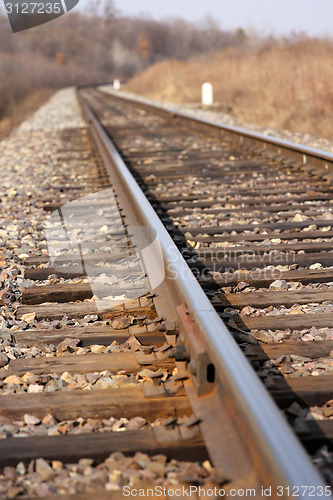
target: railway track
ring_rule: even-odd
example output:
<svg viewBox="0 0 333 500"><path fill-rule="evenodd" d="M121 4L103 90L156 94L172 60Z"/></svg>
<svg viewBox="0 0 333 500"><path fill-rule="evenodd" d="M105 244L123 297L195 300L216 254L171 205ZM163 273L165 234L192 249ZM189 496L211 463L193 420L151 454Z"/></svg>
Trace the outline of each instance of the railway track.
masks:
<svg viewBox="0 0 333 500"><path fill-rule="evenodd" d="M201 495L193 488L192 499L215 489L233 497L277 498L329 496L332 477L330 448L332 435L332 333L329 325L333 314L332 290L331 211L330 156L269 140L227 127L222 128L93 89L79 90L82 108L90 128L63 130L63 149L57 157L68 165L51 185L42 207L49 214L46 226L48 249L25 259L25 279L31 284L24 291L15 317L26 327L14 333L16 345L35 347L35 357L12 359L2 380L5 390L11 383L12 393L1 394L0 417L33 428L30 438L0 440L0 459L8 474L19 466L44 473L44 483L54 484L64 463L73 474L104 472L109 491L98 490L99 498L124 498L123 486L134 489L165 485L170 493L177 487L202 486ZM84 490L73 498L93 498L94 493Z"/></svg>

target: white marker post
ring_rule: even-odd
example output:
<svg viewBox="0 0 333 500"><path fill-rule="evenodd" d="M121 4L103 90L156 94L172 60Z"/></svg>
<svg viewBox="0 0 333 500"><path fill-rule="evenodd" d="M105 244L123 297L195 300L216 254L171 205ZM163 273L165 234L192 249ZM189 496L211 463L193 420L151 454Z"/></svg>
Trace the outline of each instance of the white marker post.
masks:
<svg viewBox="0 0 333 500"><path fill-rule="evenodd" d="M205 106L212 106L213 104L213 87L211 83L207 82L204 82L202 86L202 105Z"/></svg>
<svg viewBox="0 0 333 500"><path fill-rule="evenodd" d="M113 82L113 86L114 90L120 90L121 86L119 79L115 79Z"/></svg>

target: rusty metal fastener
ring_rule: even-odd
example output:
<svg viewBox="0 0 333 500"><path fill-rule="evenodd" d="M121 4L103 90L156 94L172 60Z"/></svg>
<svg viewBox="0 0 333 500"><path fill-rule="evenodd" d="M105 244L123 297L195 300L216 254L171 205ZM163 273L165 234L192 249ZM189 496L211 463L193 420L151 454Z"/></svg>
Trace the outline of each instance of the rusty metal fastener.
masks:
<svg viewBox="0 0 333 500"><path fill-rule="evenodd" d="M153 382L153 385L156 387L161 385L162 381L161 379L163 378L164 374L162 373L157 372L150 376Z"/></svg>
<svg viewBox="0 0 333 500"><path fill-rule="evenodd" d="M177 418L173 417L172 417L168 419L164 422L164 426L166 427L170 426L175 427L177 424Z"/></svg>
<svg viewBox="0 0 333 500"><path fill-rule="evenodd" d="M172 345L166 342L166 343L161 346L161 347L156 350L160 352L165 352L171 349L172 347Z"/></svg>
<svg viewBox="0 0 333 500"><path fill-rule="evenodd" d="M189 379L188 375L185 373L180 373L176 375L171 378L175 381L179 381L178 382L184 381Z"/></svg>
<svg viewBox="0 0 333 500"><path fill-rule="evenodd" d="M174 361L188 361L190 360L190 356L188 351L186 347L181 345L177 345L177 346L169 351L169 353L168 357L174 359L176 360Z"/></svg>
<svg viewBox="0 0 333 500"><path fill-rule="evenodd" d="M148 317L145 315L141 315L143 316L138 316L136 317L136 321L139 326L139 327L143 327L144 325L144 320Z"/></svg>
<svg viewBox="0 0 333 500"><path fill-rule="evenodd" d="M187 427L190 428L195 426L201 423L202 421L201 419L194 416L193 417L189 419L189 420L186 424Z"/></svg>
<svg viewBox="0 0 333 500"><path fill-rule="evenodd" d="M150 354L155 350L155 346L153 345L151 346L143 346L141 347L141 351L145 353L143 354Z"/></svg>
<svg viewBox="0 0 333 500"><path fill-rule="evenodd" d="M165 319L164 317L156 317L158 318L154 318L153 321L154 325L157 325L162 323L166 320Z"/></svg>
<svg viewBox="0 0 333 500"><path fill-rule="evenodd" d="M142 274L139 276L134 278L133 280L134 282L137 281L141 280L146 277L147 277L147 274Z"/></svg>

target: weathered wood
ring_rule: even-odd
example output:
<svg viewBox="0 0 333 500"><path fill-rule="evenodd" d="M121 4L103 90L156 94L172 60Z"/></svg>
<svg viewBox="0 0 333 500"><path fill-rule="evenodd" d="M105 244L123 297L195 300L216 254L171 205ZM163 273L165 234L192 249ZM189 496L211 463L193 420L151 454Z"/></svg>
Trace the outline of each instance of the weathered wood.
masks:
<svg viewBox="0 0 333 500"><path fill-rule="evenodd" d="M231 306L241 308L249 305L249 306L261 308L280 305L291 306L295 304L306 304L310 302L319 303L333 300L333 288L326 290L313 290L291 291L263 292L258 292L240 293L234 294L228 293L217 295L223 306L227 307Z"/></svg>
<svg viewBox="0 0 333 500"><path fill-rule="evenodd" d="M30 305L41 304L47 302L56 302L60 303L69 302L81 301L92 298L93 292L90 283L63 284L59 283L55 285L48 285L32 286L23 290L22 295L22 304ZM114 287L112 284L108 286L94 286L94 294L100 297L108 297L110 294L118 296L124 294L124 289ZM131 291L137 291L138 296L143 293L146 293L146 289L142 287L136 287L131 284Z"/></svg>
<svg viewBox="0 0 333 500"><path fill-rule="evenodd" d="M213 160L211 151L200 151L200 158L197 153L190 154L189 152L180 159L177 155L171 155L172 152L178 153L183 151L178 148L172 148L165 152L160 152L168 154L159 154L154 150L149 151L145 149L144 151L135 151L135 155L130 151L123 153L123 157L132 162L136 162L135 171L147 175L149 175L156 172L155 165L160 176L165 178L165 172L177 172L180 170L184 173L192 173L192 167L199 171L198 174L204 171L213 173L218 172L232 176L236 175L239 180L239 173L252 176L252 172L264 171L267 172L267 163L261 162L259 158L256 162L249 163L245 160L239 160L231 164L228 160L225 150L214 150L214 154L215 158ZM148 155L154 160L153 164L153 168L143 164L140 160ZM244 154L239 149L232 154ZM163 128L163 136L167 135L167 130ZM204 160L214 161L214 165ZM116 135L113 131L111 136L116 137Z"/></svg>
<svg viewBox="0 0 333 500"><path fill-rule="evenodd" d="M237 189L238 185L242 185L247 179L253 181L252 170L243 170L235 169L225 175L225 170L216 164L208 163L203 159L193 157L193 159L186 158L186 160L172 159L172 165L169 160L162 161L159 159L153 162L154 168L145 166L140 161L136 161L135 169L135 173L143 178L153 174L158 179L145 179L145 184L149 186L156 186L162 179L165 180L182 178L189 174L189 168L193 176L193 170L196 170L195 177L201 179L209 177L215 179L221 178L224 180L220 183L216 183L216 185L223 184L223 186L232 185ZM298 180L298 186L299 192L304 193L304 182L307 181L311 182L312 186L316 191L325 192L325 189L328 185L327 181L314 181L310 175L304 173L304 178L285 172L279 188L271 188L261 192L258 194L282 194L290 191ZM277 179L277 172L272 169L269 173L265 171L265 178L258 178L255 184L248 189L249 195L253 195L261 188L266 187L269 181L276 183ZM240 191L244 192L246 190L241 188ZM258 171L264 171L261 167Z"/></svg>
<svg viewBox="0 0 333 500"><path fill-rule="evenodd" d="M75 284L58 284L54 285L32 286L23 290L22 295L22 304L30 305L39 304L46 302L74 302L79 300L81 301L92 298L93 295L90 283L79 283Z"/></svg>
<svg viewBox="0 0 333 500"><path fill-rule="evenodd" d="M164 164L154 164L154 170L135 168L136 173L135 177L140 179L140 178L153 175L157 178L153 180L145 181L145 185L149 186L150 189L156 187L162 180L167 182L170 179L183 179L189 172L181 166L177 167L174 162L174 167L164 170ZM194 161L190 163L191 171L193 166L200 168L200 172L196 173L194 177L204 179L214 177L214 179L223 179L222 183L225 186L233 185L237 186L239 182L239 178L235 180L235 176L230 176L226 177L223 171L212 168L204 168L208 165L203 161L198 162ZM250 172L240 180L244 182L245 177L249 178L252 176ZM276 180L273 175L267 177L272 180ZM260 183L256 184L256 189L260 189ZM249 193L253 195L254 191ZM283 189L283 185L281 189Z"/></svg>
<svg viewBox="0 0 333 500"><path fill-rule="evenodd" d="M71 196L69 198L68 193L69 192L63 193L62 193L58 191L53 192L51 188L50 190L46 196L41 198L41 202L44 204L53 203L57 202L58 203L62 203L61 207L68 203L79 200L82 196L77 191L73 192ZM105 200L101 200L101 204L105 205Z"/></svg>
<svg viewBox="0 0 333 500"><path fill-rule="evenodd" d="M105 248L105 246L110 247L110 242L106 242L105 239L105 234L103 237L102 233L100 236L96 236L93 241L89 240L89 249L93 249L95 250L103 248ZM123 249L125 246L121 242L121 237L119 237L119 239L117 243L112 243L112 248L119 248ZM48 251L48 245L46 244L42 244L42 242L39 246L39 250L40 252L45 250ZM31 257L35 257L35 256L39 257L39 255L31 254ZM47 257L48 259L48 254L44 256ZM126 246L128 249L127 244ZM119 220L119 215L118 218Z"/></svg>
<svg viewBox="0 0 333 500"><path fill-rule="evenodd" d="M36 319L39 320L47 318L51 320L60 319L65 315L69 318L82 318L87 315L96 315L101 319L112 319L129 314L122 306L114 306L104 310L99 310L96 305L96 302L80 302L74 303L62 303L18 306L16 316L19 320L26 314L36 313ZM157 315L153 309L149 307L136 308L130 312L132 316L139 315L137 316L145 315L150 319L154 319Z"/></svg>
<svg viewBox="0 0 333 500"><path fill-rule="evenodd" d="M296 398L298 401L310 406L317 405L322 405L333 398L333 375L326 375L328 376L313 377L311 376L298 378L286 377L274 377L274 381L277 385L277 389L270 392L274 399L280 407L288 407Z"/></svg>
<svg viewBox="0 0 333 500"><path fill-rule="evenodd" d="M65 203L68 203L74 201L74 199L80 198L84 196L90 195L95 193L96 189L95 187L91 186L87 186L87 187L81 190L71 189L73 188L68 188L64 190L58 189L53 189L53 187L48 191L49 195L53 200L58 199L62 199L66 200Z"/></svg>
<svg viewBox="0 0 333 500"><path fill-rule="evenodd" d="M319 210L317 211L307 210L308 206L303 204L299 204L295 203L291 205L290 204L272 205L266 205L263 203L258 202L258 207L251 207L251 213L256 211L256 215L260 215L266 212L273 212L277 213L290 212L295 213L293 212L301 210L303 214L312 216L321 214L323 212ZM233 208L223 207L221 208L208 208L200 210L200 214L224 214L239 213L239 207ZM172 212L171 216L172 215L182 216L191 214L194 212L190 209L174 208L173 210L172 208L167 211ZM320 205L321 209L325 208L327 211L331 211L333 205L329 203L324 203ZM245 208L248 206L244 203L241 207Z"/></svg>
<svg viewBox="0 0 333 500"><path fill-rule="evenodd" d="M279 220L283 221L291 218L300 213L300 211L291 211L289 205L289 210L283 211L276 211L279 213L276 213L273 211L260 210L255 207L251 210L249 206L246 215L244 214L242 218L250 219L254 218L257 220L263 220L272 215L271 211L274 212L274 216L278 215ZM219 215L219 222L225 222L230 223L230 218L233 213L231 209L228 213L227 209L203 209L198 213L194 211L194 215L204 217L205 214L212 215L216 214ZM178 217L184 217L189 214L193 215L193 211L186 209L182 211L180 210L172 209L165 212L165 215L160 216L162 221L170 221L170 216L171 218ZM311 217L317 216L321 216L323 212L318 210L319 211L308 211L304 210L301 215L307 215ZM235 212L239 212L239 208L237 209L233 209ZM243 206L242 210L246 210Z"/></svg>
<svg viewBox="0 0 333 500"><path fill-rule="evenodd" d="M163 454L171 459L182 460L200 461L208 458L204 442L200 436L189 440L184 440L180 436L178 440L161 443L157 442L153 429L120 432L88 433L77 435L58 436L52 437L45 436L28 437L22 440L20 439L0 440L0 466L15 465L19 462L29 463L30 460L42 457L46 460L60 460L66 463L75 463L82 458L91 458L97 461L103 461L112 453L119 451L126 455L133 455L138 451L152 455Z"/></svg>
<svg viewBox="0 0 333 500"><path fill-rule="evenodd" d="M48 279L48 275L54 275L59 278L70 279L87 276L86 272L83 272L81 266L79 266L77 271L72 268L66 271L59 268L48 267L40 268L26 268L24 271L24 276L26 279L42 281ZM94 268L89 268L89 272L90 276L97 276L104 272L103 267L96 267ZM123 271L117 271L117 277L119 278L128 276L128 272ZM131 277L139 276L139 273L136 271L131 269Z"/></svg>
<svg viewBox="0 0 333 500"><path fill-rule="evenodd" d="M289 342L270 344L251 345L250 350L255 354L250 358L259 361L265 361L269 359L276 359L284 355L288 356L293 355L308 357L312 359L329 356L331 351L333 351L333 341L303 342Z"/></svg>
<svg viewBox="0 0 333 500"><path fill-rule="evenodd" d="M254 330L283 330L287 329L294 330L299 330L308 329L314 326L319 328L332 327L333 325L333 313L314 313L312 314L292 314L277 316L255 317L245 317L233 316L232 319L236 324L239 327L243 329Z"/></svg>
<svg viewBox="0 0 333 500"><path fill-rule="evenodd" d="M35 346L43 344L58 344L67 338L80 339L80 346L99 345L109 345L115 341L121 344L126 342L130 338L129 330L115 330L114 328L106 326L93 326L89 327L82 327L58 329L47 329L35 330L15 331L15 341L28 346ZM164 332L156 331L144 333L134 334L142 345L154 345L158 347L162 346L165 342L165 337Z"/></svg>
<svg viewBox="0 0 333 500"><path fill-rule="evenodd" d="M145 398L141 387L136 388L93 390L89 391L85 390L63 391L34 394L1 395L0 415L15 419L22 419L26 413L31 414L41 419L50 413L60 421L81 418L108 418L112 416L116 418L124 417L133 418L140 415L150 421L160 418L178 417L192 414L192 409L187 398L183 396L164 397L149 399Z"/></svg>
<svg viewBox="0 0 333 500"><path fill-rule="evenodd" d="M228 242L259 241L263 241L269 238L279 238L282 240L298 239L299 240L306 239L329 238L333 238L333 230L326 231L314 230L303 232L305 231L282 231L278 233L267 230L267 234L247 233L242 233L235 235L231 235L225 236L220 234L207 236L196 236L194 235L189 239L196 242L210 243L215 242ZM203 230L201 234L206 234ZM329 221L328 222L327 226L330 226Z"/></svg>
<svg viewBox="0 0 333 500"><path fill-rule="evenodd" d="M63 192L68 191L80 191L85 192L86 190L90 190L90 192L93 188L98 189L105 189L110 184L100 182L93 186L89 183L89 184L76 185L72 184L65 184L55 185L57 184L52 185L52 189L55 191L59 191Z"/></svg>
<svg viewBox="0 0 333 500"><path fill-rule="evenodd" d="M292 244L278 244L250 246L230 246L219 248L208 248L196 250L196 253L203 258L208 258L225 257L245 254L258 255L274 251L289 252L296 252L301 251L314 253L326 250L328 251L332 250L332 242L318 242L314 241L313 243L303 243L303 242Z"/></svg>
<svg viewBox="0 0 333 500"><path fill-rule="evenodd" d="M333 281L333 269L326 269L313 270L309 269L304 269L292 271L281 271L278 269L271 271L263 270L249 271L236 271L233 273L227 274L221 278L211 279L213 278L199 278L199 282L203 288L209 288L218 289L217 285L226 286L234 286L241 281L249 283L251 285L259 288L268 286L275 280L280 279L292 282L300 282L304 284L313 283L323 283Z"/></svg>
<svg viewBox="0 0 333 500"><path fill-rule="evenodd" d="M333 253L321 252L323 253L293 254L289 254L265 255L261 256L255 255L241 255L234 258L228 258L212 260L202 259L202 261L206 267L216 272L224 272L231 270L248 269L246 270L261 268L271 265L287 265L296 264L303 267L306 267L316 263L321 263L324 267L333 266Z"/></svg>
<svg viewBox="0 0 333 500"><path fill-rule="evenodd" d="M111 253L112 248L110 246L110 253L102 253L82 254L82 258L84 259L84 262L90 266L95 263L96 264L101 261L104 262L114 262L123 258L128 255L127 246L121 254L119 248L117 250L118 253ZM59 266L66 265L71 263L77 265L81 265L81 256L78 254L71 255L67 255L59 257L55 257L53 261L53 265L55 263ZM50 263L50 255L42 255L40 256L32 256L25 259L24 264L27 266L34 266L42 264ZM105 242L104 245L108 246L107 242ZM103 244L101 242L101 247ZM89 241L88 244L89 247Z"/></svg>
<svg viewBox="0 0 333 500"><path fill-rule="evenodd" d="M58 270L51 267L45 268L28 268L24 270L24 276L26 279L33 280L38 281L36 280L42 281L47 280L50 275L55 275L59 278L70 279L86 276L86 272L80 271L81 270L75 271L69 271L63 272Z"/></svg>
<svg viewBox="0 0 333 500"><path fill-rule="evenodd" d="M244 189L238 188L236 183L233 187L228 187L228 195L238 195L255 197L255 196L259 197L273 195L273 196L278 195L285 194L287 190L290 193L296 194L304 192L304 186L295 187L291 187L287 186L280 188L269 189L260 186L256 186L251 189ZM195 201L199 199L206 199L211 197L206 194L197 194L185 196L186 195L182 194L171 196L156 196L156 199L162 203L178 202L187 201ZM330 193L333 191L331 187L327 185L325 186L321 186L319 191L312 191L321 197L324 193ZM155 174L155 171L151 171L152 174ZM162 175L162 180L166 177ZM213 171L210 175L214 175ZM187 176L189 173L187 171Z"/></svg>
<svg viewBox="0 0 333 500"><path fill-rule="evenodd" d="M123 242L124 238L124 233L125 229L121 222L118 222L117 224L112 223L112 227L108 233L108 236L114 238L115 242L119 241ZM67 236L65 232L62 232L57 235L56 239L57 245L61 244L61 243L65 245L66 249L68 244L68 240ZM105 235L100 234L96 234L96 238L102 240L103 244L104 247L107 242L105 239ZM86 241L84 239L83 243ZM70 200L73 201L75 200ZM119 221L119 217L118 220Z"/></svg>
<svg viewBox="0 0 333 500"><path fill-rule="evenodd" d="M169 204L176 203L180 206L184 208L192 208L199 207L199 208L212 206L218 203L226 203L236 205L243 205L244 202L248 205L256 205L260 203L270 204L285 203L286 199L286 196L276 197L271 197L259 198L258 196L254 197L240 198L233 198L223 199L219 200L215 194L214 199L206 195L206 199L202 201L193 202L187 201L185 197L177 202L173 202L161 201L162 206L170 208ZM288 201L294 201L298 203L300 202L311 201L330 200L332 199L331 195L327 195L318 193L318 194L299 196L292 198L288 198Z"/></svg>
<svg viewBox="0 0 333 500"><path fill-rule="evenodd" d="M63 207L66 203L67 202L55 201L47 201L47 199L43 199L43 208L45 211L49 211L51 212L59 209ZM106 203L106 201L97 201L97 200L92 202L90 201L89 203L85 204L84 209L87 210L95 210L101 207L105 207ZM71 211L76 212L76 213L81 211L83 207L77 206L79 207L71 207Z"/></svg>
<svg viewBox="0 0 333 500"><path fill-rule="evenodd" d="M195 170L195 177L225 177L223 184L233 184L237 190L237 184L244 182L244 178L238 178L241 172L245 177L253 179L252 173L266 170L263 166L256 165L255 167L244 167L236 163L230 169L230 165L224 165L222 162L225 157L222 153L213 152L215 155L219 155L220 163L216 165L216 159L213 160L215 164L205 161L205 157L212 162L212 156L210 151L205 154L200 153L200 157L193 155L189 155L181 159L174 157L165 158L155 157L154 162L149 165L140 162L140 157L126 156L127 160L130 157L132 162L136 161L135 172L143 178L152 174L156 177L162 179L178 178L185 175L193 174L193 170ZM266 175L272 180L276 180L276 173L271 171ZM161 195L161 199L174 200L176 195L172 196ZM149 186L154 185L156 181L148 179L146 182ZM281 182L291 184L290 177ZM207 198L207 194L203 193L198 199ZM254 189L261 184L262 180L258 180ZM181 199L187 199L186 192ZM232 178L236 176L236 182Z"/></svg>
<svg viewBox="0 0 333 500"><path fill-rule="evenodd" d="M100 372L106 370L116 373L121 370L123 370L128 373L136 373L144 368L138 363L133 352L114 352L103 354L88 354L79 356L73 355L68 355L49 357L27 358L20 358L10 361L8 375L14 374L18 375L22 375L28 372L40 375L54 373L60 374L66 371L73 373L79 373ZM154 369L167 368L171 370L175 367L174 362L170 357L165 359L153 361L150 367Z"/></svg>

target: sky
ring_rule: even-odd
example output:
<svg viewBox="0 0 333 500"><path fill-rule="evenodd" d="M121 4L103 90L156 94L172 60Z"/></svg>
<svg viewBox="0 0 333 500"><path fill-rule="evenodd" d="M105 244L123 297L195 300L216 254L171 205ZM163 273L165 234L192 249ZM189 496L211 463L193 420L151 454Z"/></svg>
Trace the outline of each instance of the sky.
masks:
<svg viewBox="0 0 333 500"><path fill-rule="evenodd" d="M265 34L273 33L278 34L290 33L291 31L304 32L312 36L323 35L333 36L333 0L196 0L115 0L115 4L122 14L135 15L146 14L153 18L158 19L166 17L181 17L191 21L198 21L208 15L215 19L223 29L248 28L254 28ZM82 9L94 0L80 0L79 7Z"/></svg>

